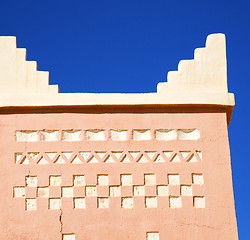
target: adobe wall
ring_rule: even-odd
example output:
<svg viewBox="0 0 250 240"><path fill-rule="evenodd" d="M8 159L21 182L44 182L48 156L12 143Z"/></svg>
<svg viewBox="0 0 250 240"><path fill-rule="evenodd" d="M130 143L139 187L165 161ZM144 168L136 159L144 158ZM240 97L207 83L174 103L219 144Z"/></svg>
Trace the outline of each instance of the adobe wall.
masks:
<svg viewBox="0 0 250 240"><path fill-rule="evenodd" d="M135 239L142 240L222 240L238 240L233 193L230 154L227 129L235 103L233 93L228 93L227 80L226 46L224 33L208 35L205 47L194 50L194 60L180 60L177 71L168 72L167 82L159 83L156 92L151 93L133 94L109 93L105 94L85 93L59 93L58 85L49 85L49 72L37 71L37 64L33 61L26 61L26 49L17 49L15 37L0 37L0 165L0 238L8 240L80 240L84 239L97 240Z"/></svg>
<svg viewBox="0 0 250 240"><path fill-rule="evenodd" d="M0 198L1 214L1 236L6 239L52 239L146 239L150 240L167 239L175 240L202 239L237 239L237 229L234 208L226 114L223 109L218 110L205 109L201 112L194 112L190 109L176 111L165 109L160 112L137 113L130 110L124 112L88 110L74 112L65 110L57 113L39 113L33 112L4 114L0 116L1 131L0 146L1 175L0 188L3 197Z"/></svg>

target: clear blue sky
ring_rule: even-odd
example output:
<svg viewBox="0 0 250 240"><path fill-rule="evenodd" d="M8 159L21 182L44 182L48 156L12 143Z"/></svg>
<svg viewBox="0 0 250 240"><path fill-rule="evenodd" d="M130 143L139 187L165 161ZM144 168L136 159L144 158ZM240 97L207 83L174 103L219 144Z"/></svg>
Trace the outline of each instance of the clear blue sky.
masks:
<svg viewBox="0 0 250 240"><path fill-rule="evenodd" d="M250 148L249 139L247 140L249 119L249 107L247 103L249 95L250 79L248 70L250 65L250 2L240 0L236 1L228 0L193 1L143 0L128 0L124 1L112 0L51 1L46 0L40 1L22 1L2 0L0 7L0 35L12 35L17 36L18 46L27 48L27 59L38 61L38 69L50 71L50 84L59 84L61 92L155 92L158 81L166 81L166 73L171 70L176 70L179 60L193 58L193 50L198 47L203 47L208 34L220 32L225 33L227 38L227 50L229 91L235 93L236 99L236 105L229 130L232 160L234 187L238 224L240 240L249 240L250 195L249 180L250 158L247 153Z"/></svg>

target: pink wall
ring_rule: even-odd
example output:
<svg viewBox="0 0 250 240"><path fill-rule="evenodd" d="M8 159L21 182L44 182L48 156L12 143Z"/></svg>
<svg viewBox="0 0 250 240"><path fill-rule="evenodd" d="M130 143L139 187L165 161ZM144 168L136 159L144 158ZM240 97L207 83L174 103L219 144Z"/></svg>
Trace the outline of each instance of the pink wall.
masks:
<svg viewBox="0 0 250 240"><path fill-rule="evenodd" d="M237 232L232 183L229 145L228 141L226 113L222 110L205 109L201 112L192 112L192 109L185 109L181 111L169 110L157 112L151 111L136 113L132 111L95 111L83 109L75 112L60 110L56 113L28 111L24 113L18 112L7 113L0 116L1 131L0 144L0 159L1 163L0 178L0 188L2 196L0 200L1 211L0 218L0 234L2 239L32 240L91 239L95 240L126 239L147 239L146 233L157 233L148 235L148 240L171 240L222 239L233 240L237 239ZM197 129L200 133L200 138L196 140L182 140L177 138L170 140L156 140L155 129L173 129L173 133L177 134L177 129ZM87 129L95 129L104 130L104 140L98 141L87 140L86 133ZM34 130L35 142L28 142L15 138L19 130ZM78 141L63 141L63 130L70 129L81 130ZM110 136L110 129L128 130L127 135L128 140L120 141L112 140ZM149 129L149 140L133 140L133 129ZM60 131L55 136L56 141L44 141L40 132L43 129ZM132 183L127 182L128 187L121 184L122 174L131 175ZM61 183L55 187L50 180L51 176L61 176ZM115 197L110 195L110 188L116 186L120 190ZM96 190L95 196L89 196L86 192L89 186ZM134 191L134 186L141 186L142 192L137 197ZM84 176L85 182L74 182L74 176ZM103 186L98 184L98 175L105 175ZM121 159L115 159L114 151L122 151ZM121 206L122 198L126 198L125 207L133 204L132 208L125 208ZM79 152L90 151L91 155L86 159ZM138 156L135 160L129 151L140 151ZM114 158L114 163L104 162L109 155ZM82 163L75 164L71 163L76 155ZM103 159L98 158L98 152L107 152ZM137 162L142 154L148 162ZM145 175L150 174L151 183L145 182ZM61 209L49 209L57 206L57 201L61 201ZM48 152L55 152L56 156L50 160ZM89 163L91 156L95 157L98 163ZM46 164L37 164L43 155ZM54 163L59 155L64 163ZM130 162L120 162L125 154ZM30 152L39 154L32 159L32 155L28 156ZM53 203L49 204L49 199L59 199ZM79 207L86 207L82 209L75 208L75 204ZM26 207L26 201L31 204Z"/></svg>

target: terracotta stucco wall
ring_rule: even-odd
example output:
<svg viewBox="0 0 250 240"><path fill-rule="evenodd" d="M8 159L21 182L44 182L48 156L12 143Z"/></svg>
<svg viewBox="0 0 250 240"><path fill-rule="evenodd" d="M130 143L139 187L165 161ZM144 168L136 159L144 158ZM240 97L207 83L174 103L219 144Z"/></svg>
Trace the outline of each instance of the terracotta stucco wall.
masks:
<svg viewBox="0 0 250 240"><path fill-rule="evenodd" d="M233 240L237 239L237 230L234 205L226 115L225 111L211 111L193 112L189 109L188 111L136 112L131 111L123 112L80 111L74 112L14 112L0 115L1 132L0 139L0 189L1 193L0 234L2 239L39 240L84 239L103 240L118 239L179 240L222 239ZM123 140L115 140L115 133ZM125 130L125 132L114 132L110 130ZM164 136L168 136L168 140L164 140ZM194 129L193 133L187 129Z"/></svg>

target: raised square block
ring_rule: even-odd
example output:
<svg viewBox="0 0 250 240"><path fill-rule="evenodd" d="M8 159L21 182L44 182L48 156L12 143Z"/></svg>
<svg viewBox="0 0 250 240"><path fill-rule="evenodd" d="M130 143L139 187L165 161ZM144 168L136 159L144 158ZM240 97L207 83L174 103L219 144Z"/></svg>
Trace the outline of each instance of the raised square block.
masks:
<svg viewBox="0 0 250 240"><path fill-rule="evenodd" d="M76 186L85 186L85 176L83 175L74 175L73 178L73 185Z"/></svg>
<svg viewBox="0 0 250 240"><path fill-rule="evenodd" d="M53 175L55 176L50 176L49 178L49 182L50 186L61 186L61 176L57 175Z"/></svg>
<svg viewBox="0 0 250 240"><path fill-rule="evenodd" d="M97 199L98 202L97 207L100 208L109 208L109 198L102 197Z"/></svg>
<svg viewBox="0 0 250 240"><path fill-rule="evenodd" d="M194 197L194 207L197 208L205 208L205 197L201 196L196 196L198 197Z"/></svg>
<svg viewBox="0 0 250 240"><path fill-rule="evenodd" d="M156 185L156 175L154 174L146 174L145 173L144 178L145 185Z"/></svg>
<svg viewBox="0 0 250 240"><path fill-rule="evenodd" d="M145 197L145 207L148 208L157 208L157 197Z"/></svg>
<svg viewBox="0 0 250 240"><path fill-rule="evenodd" d="M159 233L157 232L147 232L146 236L146 240L160 240L159 235Z"/></svg>
<svg viewBox="0 0 250 240"><path fill-rule="evenodd" d="M133 208L134 204L133 201L133 197L123 197L121 200L121 207L126 209L130 209Z"/></svg>
<svg viewBox="0 0 250 240"><path fill-rule="evenodd" d="M179 174L168 174L168 181L169 185L180 185L180 179Z"/></svg>
<svg viewBox="0 0 250 240"><path fill-rule="evenodd" d="M73 197L73 187L62 187L62 197L68 197L66 198L70 197Z"/></svg>
<svg viewBox="0 0 250 240"><path fill-rule="evenodd" d="M193 195L192 190L192 186L190 185L182 185L181 188L181 195L184 196L192 196Z"/></svg>
<svg viewBox="0 0 250 240"><path fill-rule="evenodd" d="M181 208L182 206L182 204L181 197L176 197L173 196L169 197L170 208Z"/></svg>
<svg viewBox="0 0 250 240"><path fill-rule="evenodd" d="M169 190L168 186L164 185L161 185L157 186L157 195L160 196L169 196Z"/></svg>
<svg viewBox="0 0 250 240"><path fill-rule="evenodd" d="M33 199L26 199L26 210L29 211L35 211L37 208L37 203L35 198Z"/></svg>
<svg viewBox="0 0 250 240"><path fill-rule="evenodd" d="M62 240L77 240L75 238L75 234L63 234L63 236Z"/></svg>
<svg viewBox="0 0 250 240"><path fill-rule="evenodd" d="M26 186L31 187L37 187L37 176L26 176Z"/></svg>
<svg viewBox="0 0 250 240"><path fill-rule="evenodd" d="M132 184L132 175L130 174L121 174L121 185L124 186L131 186Z"/></svg>
<svg viewBox="0 0 250 240"><path fill-rule="evenodd" d="M77 209L85 209L86 207L86 203L85 198L74 198L74 208Z"/></svg>
<svg viewBox="0 0 250 240"><path fill-rule="evenodd" d="M204 183L203 175L199 173L195 173L193 174L192 175L192 180L193 184L201 185L205 184Z"/></svg>
<svg viewBox="0 0 250 240"><path fill-rule="evenodd" d="M26 194L26 192L25 187L14 187L13 190L13 196L16 198L25 198Z"/></svg>
<svg viewBox="0 0 250 240"><path fill-rule="evenodd" d="M89 197L96 197L97 195L97 187L95 186L86 186L85 191L86 196Z"/></svg>
<svg viewBox="0 0 250 240"><path fill-rule="evenodd" d="M112 197L120 197L121 195L121 186L110 186L109 189L109 195Z"/></svg>
<svg viewBox="0 0 250 240"><path fill-rule="evenodd" d="M108 175L97 175L97 184L103 186L108 186L109 184L109 179Z"/></svg>
<svg viewBox="0 0 250 240"><path fill-rule="evenodd" d="M143 185L141 186L133 186L133 195L136 196L145 196L145 186Z"/></svg>
<svg viewBox="0 0 250 240"><path fill-rule="evenodd" d="M50 198L49 201L49 209L53 210L57 210L61 209L61 199L59 198Z"/></svg>

